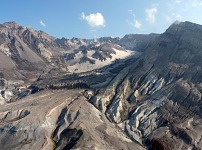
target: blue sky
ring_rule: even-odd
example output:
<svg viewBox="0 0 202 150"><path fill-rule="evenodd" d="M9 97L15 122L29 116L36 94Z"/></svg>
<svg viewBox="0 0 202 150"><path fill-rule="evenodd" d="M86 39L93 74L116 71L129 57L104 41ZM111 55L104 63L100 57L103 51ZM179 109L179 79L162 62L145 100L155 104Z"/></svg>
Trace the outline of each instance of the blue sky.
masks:
<svg viewBox="0 0 202 150"><path fill-rule="evenodd" d="M63 37L70 38L74 37L85 38L90 38L108 36L122 37L126 34L135 34L162 33L168 28L171 23L177 20L180 21L189 21L202 24L202 0L128 0L126 1L120 0L55 0L1 0L0 19L0 23L11 21L15 21L19 24L25 26L30 26L35 29L44 31L51 35L59 38Z"/></svg>

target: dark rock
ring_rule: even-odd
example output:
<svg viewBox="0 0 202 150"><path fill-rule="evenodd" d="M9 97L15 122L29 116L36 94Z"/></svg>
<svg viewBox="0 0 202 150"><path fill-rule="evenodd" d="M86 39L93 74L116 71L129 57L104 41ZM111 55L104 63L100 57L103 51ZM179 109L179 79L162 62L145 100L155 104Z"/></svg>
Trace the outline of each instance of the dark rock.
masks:
<svg viewBox="0 0 202 150"><path fill-rule="evenodd" d="M72 129L66 129L62 131L60 135L60 139L57 143L56 150L68 150L74 147L74 146L83 134L82 130Z"/></svg>

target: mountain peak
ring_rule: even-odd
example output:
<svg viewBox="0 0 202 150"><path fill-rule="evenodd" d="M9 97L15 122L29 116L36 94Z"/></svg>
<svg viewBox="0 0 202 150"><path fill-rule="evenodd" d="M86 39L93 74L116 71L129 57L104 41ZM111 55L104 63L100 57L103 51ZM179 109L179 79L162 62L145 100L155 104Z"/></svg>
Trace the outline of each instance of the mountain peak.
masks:
<svg viewBox="0 0 202 150"><path fill-rule="evenodd" d="M188 27L192 27L196 26L197 27L202 27L200 26L202 25L198 24L188 21L183 22L177 21L175 21L172 25L171 23L171 27L173 25L184 26Z"/></svg>
<svg viewBox="0 0 202 150"><path fill-rule="evenodd" d="M10 21L12 22L6 22L2 24L5 26L11 28L18 28L20 26L14 21Z"/></svg>
<svg viewBox="0 0 202 150"><path fill-rule="evenodd" d="M184 22L181 22L177 20L170 25L178 25Z"/></svg>
<svg viewBox="0 0 202 150"><path fill-rule="evenodd" d="M196 32L201 31L202 31L202 26L198 24L187 21L184 22L176 21L170 25L170 27L165 31L168 33L173 33L185 31L186 33L196 31Z"/></svg>

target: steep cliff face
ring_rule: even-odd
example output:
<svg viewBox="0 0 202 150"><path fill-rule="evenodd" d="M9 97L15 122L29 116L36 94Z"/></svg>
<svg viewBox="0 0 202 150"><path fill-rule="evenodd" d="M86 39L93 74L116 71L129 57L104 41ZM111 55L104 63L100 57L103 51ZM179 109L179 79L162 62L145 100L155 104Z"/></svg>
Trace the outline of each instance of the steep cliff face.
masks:
<svg viewBox="0 0 202 150"><path fill-rule="evenodd" d="M201 111L202 106L201 99L201 78L202 72L201 67L202 57L202 46L201 42L202 38L202 26L188 22L176 22L167 29L165 33L161 34L154 44L146 50L144 54L134 63L128 66L115 77L106 89L101 91L92 101L93 104L105 113L109 120L116 123L133 139L141 143L145 143L152 147L158 146L159 145L164 147L164 149L176 149L201 148ZM173 147L170 143L179 143Z"/></svg>

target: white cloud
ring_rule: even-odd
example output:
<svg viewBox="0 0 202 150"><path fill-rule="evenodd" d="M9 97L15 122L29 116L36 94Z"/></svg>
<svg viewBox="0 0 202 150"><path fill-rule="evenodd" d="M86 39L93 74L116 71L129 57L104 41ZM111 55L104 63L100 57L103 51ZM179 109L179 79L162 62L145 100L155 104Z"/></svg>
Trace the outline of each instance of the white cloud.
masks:
<svg viewBox="0 0 202 150"><path fill-rule="evenodd" d="M177 20L182 20L182 18L181 14L177 13L172 13L173 18Z"/></svg>
<svg viewBox="0 0 202 150"><path fill-rule="evenodd" d="M42 20L39 22L41 26L46 27L46 25Z"/></svg>
<svg viewBox="0 0 202 150"><path fill-rule="evenodd" d="M142 25L140 21L136 20L135 19L135 23L134 26L138 29L140 29Z"/></svg>
<svg viewBox="0 0 202 150"><path fill-rule="evenodd" d="M128 10L128 12L131 16L132 14L133 20L134 21L131 21L127 20L128 24L138 29L140 29L142 25L140 21L136 19L135 14L133 10Z"/></svg>
<svg viewBox="0 0 202 150"><path fill-rule="evenodd" d="M197 7L200 6L198 7L202 6L202 1L200 0L190 0L192 7Z"/></svg>
<svg viewBox="0 0 202 150"><path fill-rule="evenodd" d="M165 18L166 22L171 23L172 22L172 18L169 16L165 16Z"/></svg>
<svg viewBox="0 0 202 150"><path fill-rule="evenodd" d="M175 3L179 4L180 3L184 0L175 0Z"/></svg>
<svg viewBox="0 0 202 150"><path fill-rule="evenodd" d="M127 23L131 26L136 28L139 29L142 27L142 23L140 21L136 20L135 20L132 22L128 20L127 19Z"/></svg>
<svg viewBox="0 0 202 150"><path fill-rule="evenodd" d="M106 22L102 14L97 12L98 13L93 13L89 15L85 15L83 11L81 14L81 19L85 20L91 27L105 27L106 26Z"/></svg>
<svg viewBox="0 0 202 150"><path fill-rule="evenodd" d="M132 11L134 10L130 9L129 8L128 13L132 14L134 12Z"/></svg>
<svg viewBox="0 0 202 150"><path fill-rule="evenodd" d="M176 19L181 20L182 18L180 14L176 14Z"/></svg>
<svg viewBox="0 0 202 150"><path fill-rule="evenodd" d="M155 7L151 7L153 8L149 8L145 10L146 14L146 21L147 21L152 24L156 22L156 18L157 8Z"/></svg>

